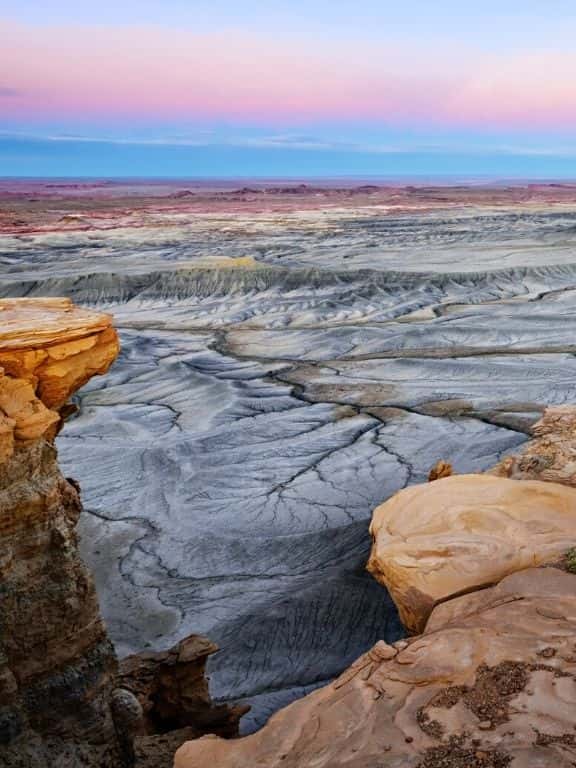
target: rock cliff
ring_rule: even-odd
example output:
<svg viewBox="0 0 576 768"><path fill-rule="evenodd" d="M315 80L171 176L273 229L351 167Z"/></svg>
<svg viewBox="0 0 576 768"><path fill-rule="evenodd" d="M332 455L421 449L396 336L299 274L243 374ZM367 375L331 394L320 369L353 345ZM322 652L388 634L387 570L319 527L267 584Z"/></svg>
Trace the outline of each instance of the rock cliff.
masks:
<svg viewBox="0 0 576 768"><path fill-rule="evenodd" d="M2 621L0 628L0 766L114 766L122 763L108 701L116 669L116 659L99 614L94 585L78 555L75 528L81 508L77 487L59 473L53 439L61 423L60 411L71 394L95 373L103 373L118 354L118 341L108 316L78 309L66 300L0 301L0 597Z"/></svg>
<svg viewBox="0 0 576 768"><path fill-rule="evenodd" d="M250 709L245 706L231 707L225 704L215 705L211 700L206 672L207 659L218 650L218 646L207 638L200 635L190 635L170 650L162 652L144 652L122 659L117 680L119 686L132 692L137 698L141 706L143 715L142 728L146 735L163 734L186 728L188 738L194 738L207 733L213 733L228 737L238 736L238 719Z"/></svg>
<svg viewBox="0 0 576 768"><path fill-rule="evenodd" d="M533 439L527 443L523 451L518 455L505 457L490 473L502 477L507 477L519 480L534 479L576 487L576 407L572 405L548 407L542 417L532 428Z"/></svg>
<svg viewBox="0 0 576 768"><path fill-rule="evenodd" d="M78 554L76 526L81 509L77 482L63 477L58 466L54 438L71 407L67 399L95 374L104 374L118 354L118 339L109 316L78 308L65 299L0 300L0 625L0 768L123 768L127 766L169 768L175 748L183 741L211 731L229 737L238 734L238 720L247 708L212 705L204 670L207 658L219 648L202 636L190 636L169 652L134 655L119 665L102 621L93 581Z"/></svg>

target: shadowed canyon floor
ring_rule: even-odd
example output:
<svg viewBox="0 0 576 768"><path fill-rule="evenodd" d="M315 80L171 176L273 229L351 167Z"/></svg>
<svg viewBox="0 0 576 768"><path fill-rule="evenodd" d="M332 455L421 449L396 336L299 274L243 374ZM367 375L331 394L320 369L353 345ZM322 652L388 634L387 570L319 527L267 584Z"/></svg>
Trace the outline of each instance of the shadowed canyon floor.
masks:
<svg viewBox="0 0 576 768"><path fill-rule="evenodd" d="M574 402L576 306L576 189L552 187L481 190L456 189L313 192L194 191L194 199L174 197L181 189L151 198L39 189L1 193L0 296L64 296L113 313L123 343L120 358L104 380L94 380L78 394L79 411L58 440L61 466L81 482L85 509L80 524L83 554L95 576L103 614L120 654L165 648L193 632L206 634L223 649L210 663L215 698L245 700L254 706L243 727L250 731L276 709L338 674L378 640L395 641L403 632L389 596L364 570L370 546L368 525L373 508L404 486L423 481L438 458L450 461L458 473L485 470L520 446L545 405Z"/></svg>

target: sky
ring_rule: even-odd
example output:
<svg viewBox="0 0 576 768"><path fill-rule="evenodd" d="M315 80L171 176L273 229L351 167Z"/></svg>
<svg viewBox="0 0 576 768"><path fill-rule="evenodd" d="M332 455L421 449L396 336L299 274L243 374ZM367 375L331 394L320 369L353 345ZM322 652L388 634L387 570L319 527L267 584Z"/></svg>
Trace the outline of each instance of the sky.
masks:
<svg viewBox="0 0 576 768"><path fill-rule="evenodd" d="M572 0L485 0L471 4L453 0L284 0L99 0L98 4L66 0L0 0L0 176L359 176L481 176L576 179L576 3Z"/></svg>

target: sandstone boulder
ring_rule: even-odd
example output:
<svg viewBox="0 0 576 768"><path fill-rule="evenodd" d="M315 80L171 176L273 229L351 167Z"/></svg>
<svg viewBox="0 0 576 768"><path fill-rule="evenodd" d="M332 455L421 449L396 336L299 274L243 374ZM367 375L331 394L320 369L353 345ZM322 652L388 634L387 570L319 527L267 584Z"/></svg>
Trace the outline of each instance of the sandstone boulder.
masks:
<svg viewBox="0 0 576 768"><path fill-rule="evenodd" d="M494 584L510 573L532 566L555 561L576 543L576 490L558 484L535 481L518 481L486 475L461 475L440 479L428 484L410 487L398 493L374 511L370 530L374 541L367 569L389 590L397 606L404 625L413 633L422 631L429 615L436 605L455 596Z"/></svg>
<svg viewBox="0 0 576 768"><path fill-rule="evenodd" d="M529 569L507 577L496 587L452 600L434 609L425 635L389 646L381 642L361 658L333 684L323 688L277 713L261 731L245 738L227 742L213 736L185 743L176 753L175 768L423 768L530 768L567 768L576 762L576 576L552 568Z"/></svg>

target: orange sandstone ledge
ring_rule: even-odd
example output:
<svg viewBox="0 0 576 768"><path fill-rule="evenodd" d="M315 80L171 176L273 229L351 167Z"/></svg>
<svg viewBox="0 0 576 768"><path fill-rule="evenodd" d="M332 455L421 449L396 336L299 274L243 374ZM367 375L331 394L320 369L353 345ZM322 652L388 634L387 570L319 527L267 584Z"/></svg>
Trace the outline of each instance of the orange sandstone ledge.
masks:
<svg viewBox="0 0 576 768"><path fill-rule="evenodd" d="M61 421L60 411L71 395L94 375L105 373L118 355L119 341L110 316L75 306L71 300L63 298L15 299L0 300L0 464L11 457L18 441L27 441L54 436Z"/></svg>

